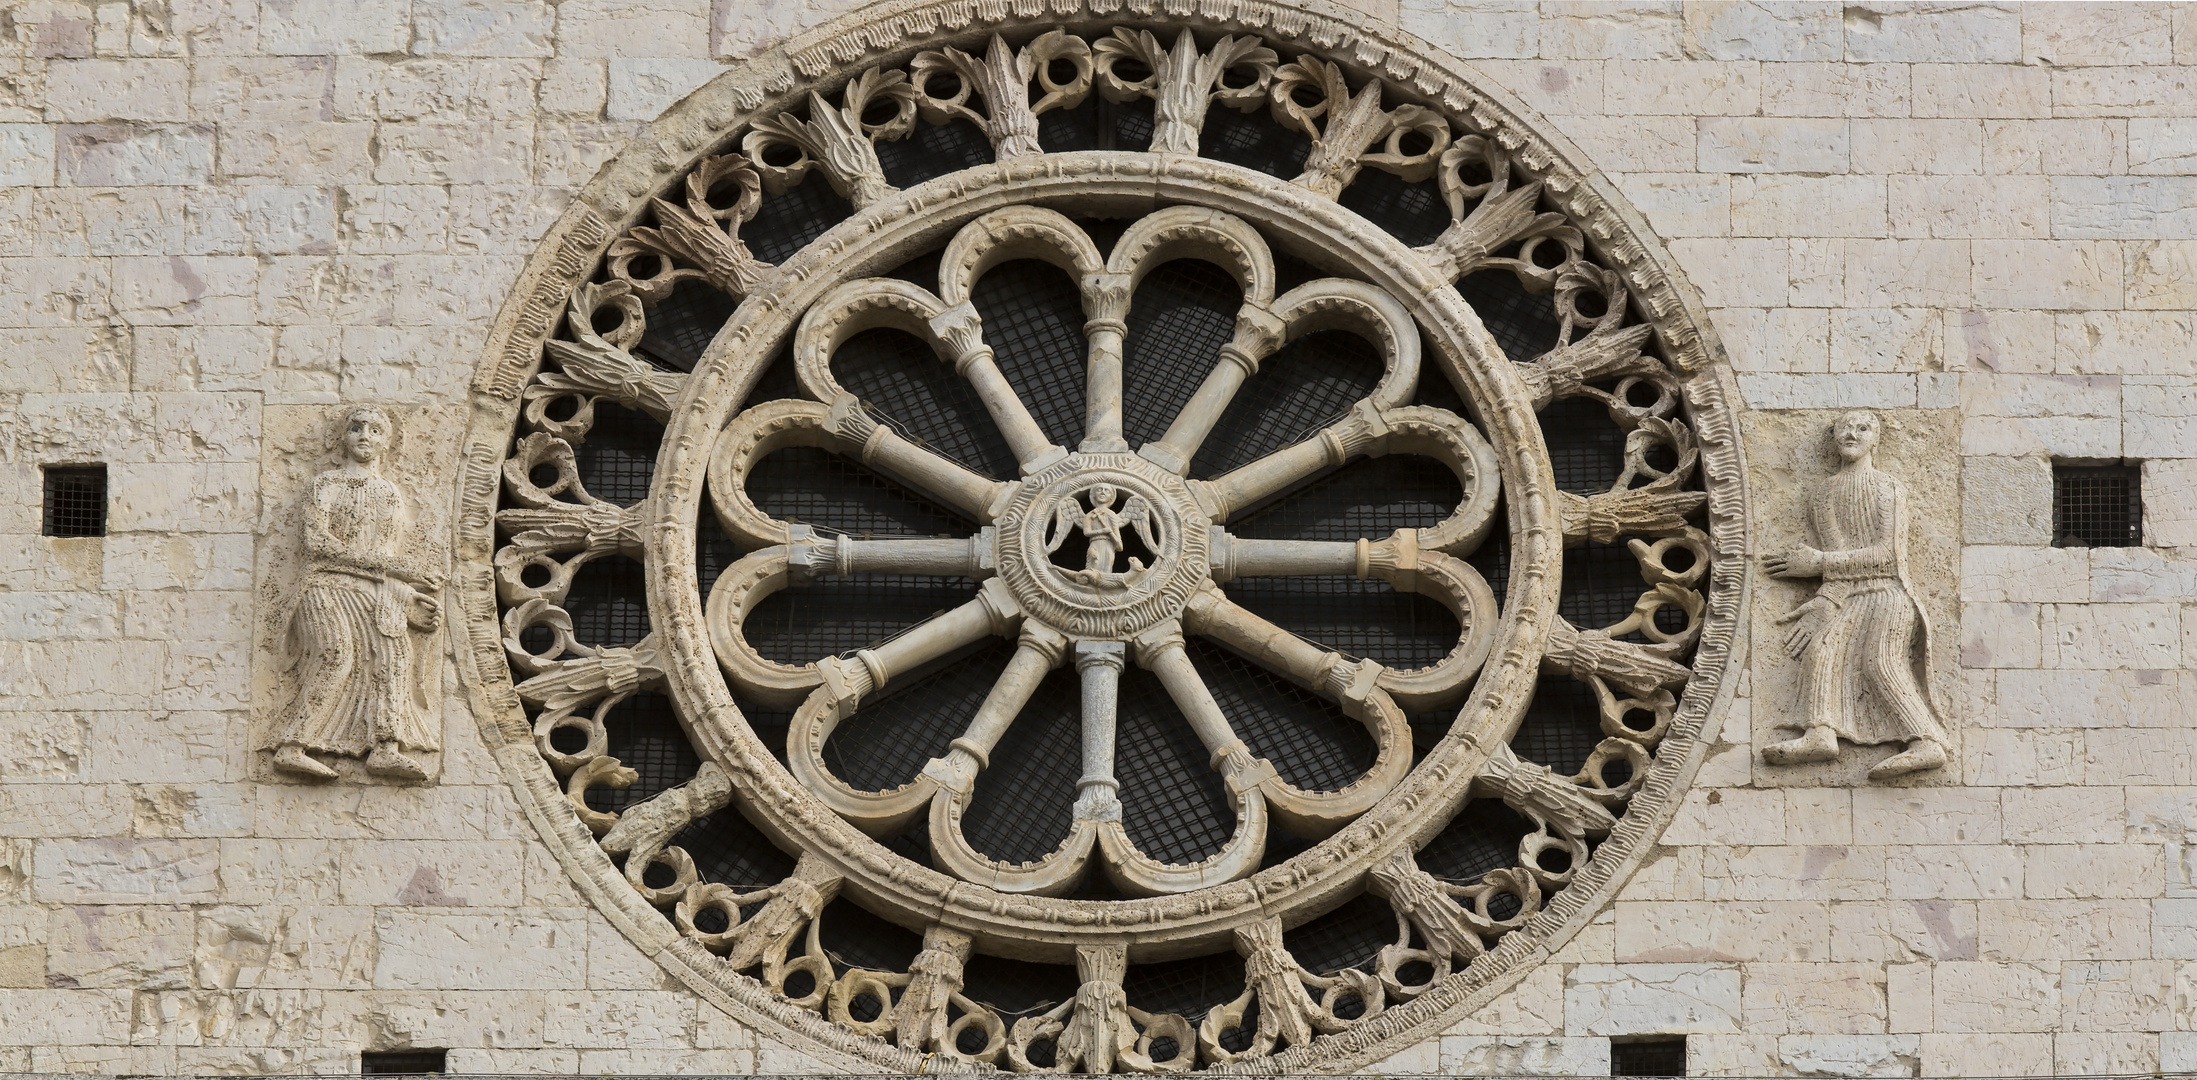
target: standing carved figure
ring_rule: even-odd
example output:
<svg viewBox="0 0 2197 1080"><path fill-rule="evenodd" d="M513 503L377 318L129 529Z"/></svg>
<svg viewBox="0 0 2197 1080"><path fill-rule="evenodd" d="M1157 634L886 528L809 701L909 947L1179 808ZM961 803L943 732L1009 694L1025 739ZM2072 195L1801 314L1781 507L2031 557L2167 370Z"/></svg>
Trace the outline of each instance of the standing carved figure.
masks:
<svg viewBox="0 0 2197 1080"><path fill-rule="evenodd" d="M422 675L440 619L440 606L427 594L439 590L440 576L408 565L399 553L407 515L398 488L378 471L393 434L391 420L382 410L369 406L349 410L341 430L344 464L315 476L306 502L305 579L288 621L287 651L298 670L298 692L265 748L274 750L273 765L288 772L326 780L338 774L314 753L365 758L365 770L380 777L426 780L426 767L406 753L439 750L434 688Z"/></svg>
<svg viewBox="0 0 2197 1080"><path fill-rule="evenodd" d="M1773 765L1835 760L1841 739L1860 745L1902 743L1905 749L1869 770L1873 780L1942 767L1947 759L1946 736L1927 693L1929 625L1907 575L1907 492L1901 481L1874 468L1872 457L1882 433L1878 417L1858 410L1839 417L1830 431L1841 466L1809 496L1805 521L1810 542L1768 558L1766 568L1777 577L1823 579L1817 594L1778 620L1792 626L1784 640L1788 654L1803 662L1802 691L1803 735L1764 747L1763 757ZM1918 630L1922 639L1924 677L1918 678L1913 650Z"/></svg>

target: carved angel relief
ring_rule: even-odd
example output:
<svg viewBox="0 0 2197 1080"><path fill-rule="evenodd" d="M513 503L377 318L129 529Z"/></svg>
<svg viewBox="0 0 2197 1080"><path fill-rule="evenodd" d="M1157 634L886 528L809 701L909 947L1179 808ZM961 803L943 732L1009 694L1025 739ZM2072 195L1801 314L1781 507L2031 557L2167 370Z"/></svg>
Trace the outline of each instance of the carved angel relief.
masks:
<svg viewBox="0 0 2197 1080"><path fill-rule="evenodd" d="M390 417L379 408L363 405L345 413L341 441L344 464L314 476L304 507L305 578L290 607L282 650L285 668L296 672L296 691L263 744L275 768L297 776L332 780L339 772L323 756L362 758L367 773L396 780L426 780L429 768L414 755L440 750L439 672L441 608L434 596L442 584L439 573L415 565L402 553L409 515L397 486L381 475L380 464L396 434Z"/></svg>
<svg viewBox="0 0 2197 1080"><path fill-rule="evenodd" d="M1817 594L1778 620L1789 628L1784 641L1787 654L1803 663L1800 736L1765 747L1762 755L1770 764L1797 764L1837 759L1841 740L1860 745L1903 744L1904 750L1869 769L1873 780L1940 768L1947 762L1947 737L1928 695L1929 623L1907 573L1908 508L1905 484L1873 466L1873 452L1881 436L1881 421L1872 413L1857 411L1842 416L1832 425L1831 438L1841 463L1836 473L1808 495L1806 530L1811 542L1768 557L1766 568L1777 577L1822 579ZM1923 675L1918 678L1914 651L1920 637Z"/></svg>

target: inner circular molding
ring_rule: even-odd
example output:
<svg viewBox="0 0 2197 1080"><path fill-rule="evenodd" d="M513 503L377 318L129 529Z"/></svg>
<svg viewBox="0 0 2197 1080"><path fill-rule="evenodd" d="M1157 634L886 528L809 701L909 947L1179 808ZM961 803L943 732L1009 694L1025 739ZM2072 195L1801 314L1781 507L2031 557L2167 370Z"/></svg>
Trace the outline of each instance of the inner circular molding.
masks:
<svg viewBox="0 0 2197 1080"><path fill-rule="evenodd" d="M481 361L460 500L466 673L483 730L530 818L592 902L638 945L720 1008L815 1053L907 1071L933 1057L1018 1071L1162 1071L1262 1061L1262 1070L1350 1070L1400 1050L1500 994L1603 907L1667 822L1724 699L1743 582L1744 492L1721 350L1656 240L1569 148L1415 40L1375 38L1339 9L1245 3L1195 19L1134 3L975 23L965 4L884 4L733 69L670 111L592 182L532 260Z"/></svg>

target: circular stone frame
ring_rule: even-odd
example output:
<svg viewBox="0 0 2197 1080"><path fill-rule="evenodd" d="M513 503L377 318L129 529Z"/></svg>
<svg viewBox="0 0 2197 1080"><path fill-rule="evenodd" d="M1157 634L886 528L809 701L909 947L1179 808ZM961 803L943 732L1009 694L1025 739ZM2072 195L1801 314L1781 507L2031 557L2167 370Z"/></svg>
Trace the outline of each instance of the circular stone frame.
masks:
<svg viewBox="0 0 2197 1080"><path fill-rule="evenodd" d="M1507 94L1478 85L1461 64L1403 33L1372 33L1361 17L1323 1L1224 0L1186 16L1160 0L1046 0L1023 8L950 0L885 3L838 19L732 68L657 119L586 186L526 264L477 364L456 509L458 662L482 732L527 816L589 900L629 939L716 1006L842 1068L914 1071L922 1056L843 1029L741 977L725 977L629 885L576 816L536 746L503 649L491 560L500 476L528 383L571 294L645 208L753 117L780 111L868 66L901 63L923 49L1063 26L1075 33L1116 26L1257 34L1280 48L1314 53L1485 131L1543 180L1545 197L1566 212L1647 313L1700 438L1711 547L1707 602L1691 680L1633 806L1571 885L1482 959L1421 996L1328 1037L1259 1060L1260 1071L1343 1071L1366 1066L1422 1040L1503 992L1600 912L1654 844L1708 747L1701 734L1730 702L1746 588L1746 501L1730 368L1701 306L1645 223L1569 144ZM1465 709L1488 721L1455 731L1372 812L1307 853L1251 879L1200 891L1193 911L1166 912L1181 896L1109 905L1119 915L1102 920L1068 902L997 894L894 858L800 791L739 720L710 650L691 558L650 559L649 599L666 643L668 679L697 746L751 792L805 807L780 819L803 850L838 852L849 891L887 910L968 930L983 944L1013 953L1135 939L1141 958L1192 950L1280 904L1312 911L1346 896L1374 860L1443 822L1489 755L1507 738L1531 689L1555 600L1562 527L1530 397L1467 305L1421 257L1337 204L1267 176L1214 161L1168 155L1060 154L995 163L948 175L861 210L795 256L743 303L697 366L666 433L643 539L651 552L691 552L713 437L760 372L759 343L774 343L852 259L871 270L998 205L1100 197L1133 212L1186 200L1328 239L1296 253L1387 288L1438 341L1427 362L1453 365L1480 404L1505 415L1479 417L1496 450L1519 548L1497 643Z"/></svg>

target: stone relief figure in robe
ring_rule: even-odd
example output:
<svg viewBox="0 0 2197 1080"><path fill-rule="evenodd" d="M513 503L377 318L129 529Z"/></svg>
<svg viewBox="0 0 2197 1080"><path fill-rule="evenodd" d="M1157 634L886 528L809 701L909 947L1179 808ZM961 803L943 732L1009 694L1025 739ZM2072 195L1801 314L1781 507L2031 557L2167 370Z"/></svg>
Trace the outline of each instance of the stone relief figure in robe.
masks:
<svg viewBox="0 0 2197 1080"><path fill-rule="evenodd" d="M1790 628L1784 641L1788 654L1802 662L1801 736L1764 747L1763 756L1771 765L1826 761L1839 757L1841 739L1859 745L1901 744L1904 749L1869 770L1872 780L1939 768L1947 762L1946 733L1929 699L1927 679L1929 624L1907 575L1908 495L1901 481L1873 467L1873 452L1881 437L1881 421L1873 413L1856 411L1839 417L1830 432L1841 465L1808 497L1805 523L1808 542L1767 559L1769 573L1783 578L1821 578L1818 594L1778 620ZM1915 647L1921 637L1923 674L1918 677Z"/></svg>
<svg viewBox="0 0 2197 1080"><path fill-rule="evenodd" d="M394 779L425 780L428 771L413 753L439 750L439 679L430 679L441 612L432 594L440 588L440 576L409 564L399 552L408 516L398 488L378 471L394 433L389 415L371 406L350 409L340 434L344 464L316 475L306 500L305 577L289 617L285 649L298 677L298 691L263 748L273 750L273 766L289 773L326 780L338 772L315 754L364 758L368 773Z"/></svg>

